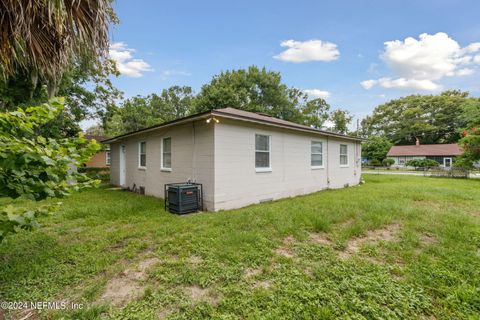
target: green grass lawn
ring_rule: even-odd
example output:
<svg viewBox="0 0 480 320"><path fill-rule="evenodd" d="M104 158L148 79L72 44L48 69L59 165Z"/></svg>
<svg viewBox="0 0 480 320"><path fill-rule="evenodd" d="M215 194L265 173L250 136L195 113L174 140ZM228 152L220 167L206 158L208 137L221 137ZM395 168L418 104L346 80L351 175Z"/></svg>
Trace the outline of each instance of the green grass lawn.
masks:
<svg viewBox="0 0 480 320"><path fill-rule="evenodd" d="M41 219L42 228L33 232L22 232L8 238L0 246L0 301L57 301L83 303L81 310L43 311L34 314L40 318L94 319L101 318L130 319L188 319L211 318L314 319L343 318L368 319L379 318L480 319L480 181L403 176L365 175L365 185L338 190L331 190L230 211L177 216L164 212L162 200L126 192L101 189L76 194L64 200L63 212ZM27 314L19 311L4 316L14 318Z"/></svg>

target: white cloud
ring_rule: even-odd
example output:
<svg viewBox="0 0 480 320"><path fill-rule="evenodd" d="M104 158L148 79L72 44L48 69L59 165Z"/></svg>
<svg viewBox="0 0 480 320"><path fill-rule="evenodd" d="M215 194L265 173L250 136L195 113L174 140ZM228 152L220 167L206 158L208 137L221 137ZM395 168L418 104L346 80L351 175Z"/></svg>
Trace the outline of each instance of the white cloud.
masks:
<svg viewBox="0 0 480 320"><path fill-rule="evenodd" d="M378 83L378 80L369 79L371 80L367 80L363 81L360 83L364 89L370 89Z"/></svg>
<svg viewBox="0 0 480 320"><path fill-rule="evenodd" d="M133 58L133 54L135 50L128 47L125 43L121 42L117 42L110 45L109 51L109 55L116 63L117 68L120 73L127 76L132 77L142 77L144 72L153 71L150 65L142 59L137 59Z"/></svg>
<svg viewBox="0 0 480 320"><path fill-rule="evenodd" d="M455 76L467 76L472 74L476 71L474 69L468 68L463 68L458 70L457 70L454 75Z"/></svg>
<svg viewBox="0 0 480 320"><path fill-rule="evenodd" d="M171 77L178 76L188 76L192 75L188 72L180 70L165 70L161 72L161 76L162 80L165 80Z"/></svg>
<svg viewBox="0 0 480 320"><path fill-rule="evenodd" d="M330 92L324 90L316 89L306 89L302 91L307 94L309 97L310 98L314 98L312 99L319 98L326 99L330 97Z"/></svg>
<svg viewBox="0 0 480 320"><path fill-rule="evenodd" d="M474 63L480 63L480 62L470 54L480 51L480 43L472 43L463 48L455 40L451 38L445 33L441 32L431 35L425 33L420 35L418 40L414 38L409 37L402 41L400 40L388 41L384 43L385 47L381 58L392 71L396 79L388 78L384 78L363 81L361 84L364 88L369 89L377 85L387 88L399 88L432 91L438 90L442 86L437 82L444 77L449 76L466 76L474 73L474 69L462 67Z"/></svg>
<svg viewBox="0 0 480 320"><path fill-rule="evenodd" d="M274 56L274 58L282 61L298 63L312 61L330 61L338 59L340 54L336 44L316 39L312 39L303 42L299 41L291 40L282 41L280 45L287 49L279 54Z"/></svg>
<svg viewBox="0 0 480 320"><path fill-rule="evenodd" d="M377 85L387 89L392 88L410 89L417 90L435 91L441 88L439 85L430 80L424 79L421 80L417 79L412 79L400 78L396 79L386 78L382 78L375 80L367 80L360 83L365 89L369 89Z"/></svg>
<svg viewBox="0 0 480 320"><path fill-rule="evenodd" d="M478 55L476 55L473 60L474 62L480 64L480 54Z"/></svg>

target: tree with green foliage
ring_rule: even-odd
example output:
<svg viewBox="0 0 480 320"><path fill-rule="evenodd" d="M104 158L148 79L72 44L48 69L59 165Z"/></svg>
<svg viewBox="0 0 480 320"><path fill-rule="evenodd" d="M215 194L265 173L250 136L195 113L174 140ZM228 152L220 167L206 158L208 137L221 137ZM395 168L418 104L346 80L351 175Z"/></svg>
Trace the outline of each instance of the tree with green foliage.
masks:
<svg viewBox="0 0 480 320"><path fill-rule="evenodd" d="M379 135L370 135L367 140L362 143L362 156L369 160L377 159L375 160L383 161L386 157L388 152L393 144L389 141L387 137Z"/></svg>
<svg viewBox="0 0 480 320"><path fill-rule="evenodd" d="M419 138L423 144L453 143L458 141L460 137L459 129L465 127L465 120L461 117L463 106L473 99L465 92L453 90L446 91L439 95L411 95L390 101L375 108L372 115L365 118L362 122L363 134L367 136L373 134L384 135L395 144L414 144L416 139Z"/></svg>
<svg viewBox="0 0 480 320"><path fill-rule="evenodd" d="M288 88L282 81L280 73L266 70L266 68L259 69L257 66L252 66L247 69L242 69L223 72L218 75L214 76L210 83L202 86L201 90L194 100L194 105L196 112L200 112L228 107L232 107L246 111L264 113L282 119L293 121L297 121L301 118L300 111L295 108L304 97L304 95L300 90Z"/></svg>
<svg viewBox="0 0 480 320"><path fill-rule="evenodd" d="M105 113L115 105L117 99L121 98L121 92L113 86L110 77L119 75L112 60L106 60L101 65L92 60L74 64L66 70L56 89L57 94L65 97L65 106L57 118L42 126L42 134L48 137L64 137L75 136L80 132L79 121L95 117L103 118ZM30 105L38 105L48 100L48 95L46 89L46 82L39 80L36 87L32 89L33 85L25 73L10 76L5 82L0 81L0 111L9 111L14 110L18 107L26 107Z"/></svg>
<svg viewBox="0 0 480 320"><path fill-rule="evenodd" d="M329 117L330 106L323 98L309 99L307 95L299 89L287 87L282 81L280 73L266 70L252 66L248 68L223 72L213 77L211 82L203 86L199 94L195 96L191 88L175 86L164 90L160 95L152 94L145 97L138 96L125 100L121 106L110 108L105 115L104 126L108 135L116 135L173 120L192 114L220 108L231 107L247 111L267 114L271 116L317 128L321 128ZM347 126L352 118L348 112L343 110L338 110L338 123L343 120L343 126ZM339 131L345 132L347 131L339 127Z"/></svg>
<svg viewBox="0 0 480 320"><path fill-rule="evenodd" d="M5 112L0 112L0 197L8 197L14 199L21 197L31 200L38 201L50 198L57 198L66 196L75 191L96 185L97 181L90 180L86 175L78 173L74 168L83 165L99 150L99 145L93 141L87 140L81 135L74 138L56 139L46 138L39 134L40 127L55 119L63 107L63 99L53 99L48 103L24 109L19 108L15 111ZM31 229L37 226L36 218L40 215L49 212L53 208L48 206L37 206L33 209L24 209L9 205L0 209L0 243L8 233L15 233L19 228Z"/></svg>
<svg viewBox="0 0 480 320"><path fill-rule="evenodd" d="M308 125L315 128L322 128L329 117L330 106L324 99L320 98L315 98L317 99L308 100L301 108L303 119L303 124Z"/></svg>
<svg viewBox="0 0 480 320"><path fill-rule="evenodd" d="M174 86L163 90L160 95L152 94L145 97L138 96L125 100L121 107L110 108L106 115L106 133L113 136L121 134L126 132L138 130L146 127L174 120L189 115L192 111L193 90L189 87Z"/></svg>
<svg viewBox="0 0 480 320"><path fill-rule="evenodd" d="M2 63L0 67L0 112L14 110L18 107L25 107L42 104L54 95L65 97L65 108L55 119L42 127L42 134L48 137L63 137L74 136L80 131L79 122L92 117L102 116L121 96L121 92L114 87L109 77L118 75L114 62L107 58L108 48L108 24L119 21L112 9L110 0L78 1L74 3L66 1L53 1L49 0L30 3L26 1L8 1L0 3L0 12L6 12L0 16L0 26L3 31L0 35L0 59Z"/></svg>
<svg viewBox="0 0 480 320"><path fill-rule="evenodd" d="M457 158L454 164L456 166L471 168L476 163L480 160L480 98L472 99L463 106L463 111L461 116L467 124L461 131L462 137L459 142L463 150L463 154Z"/></svg>
<svg viewBox="0 0 480 320"><path fill-rule="evenodd" d="M338 109L336 110L335 110L330 114L329 119L333 124L332 130L335 132L343 134L347 134L348 132L348 126L352 121L353 117L348 110Z"/></svg>

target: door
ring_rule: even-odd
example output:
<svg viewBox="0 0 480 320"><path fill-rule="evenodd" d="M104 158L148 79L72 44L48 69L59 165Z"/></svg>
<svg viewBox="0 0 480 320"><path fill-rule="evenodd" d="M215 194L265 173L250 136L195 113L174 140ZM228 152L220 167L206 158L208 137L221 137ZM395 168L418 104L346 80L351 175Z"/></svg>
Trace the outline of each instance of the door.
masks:
<svg viewBox="0 0 480 320"><path fill-rule="evenodd" d="M125 145L121 145L120 148L119 170L120 172L120 186L125 187L126 187L126 171L125 160L126 150Z"/></svg>
<svg viewBox="0 0 480 320"><path fill-rule="evenodd" d="M450 168L452 163L452 158L444 158L444 167L446 168Z"/></svg>

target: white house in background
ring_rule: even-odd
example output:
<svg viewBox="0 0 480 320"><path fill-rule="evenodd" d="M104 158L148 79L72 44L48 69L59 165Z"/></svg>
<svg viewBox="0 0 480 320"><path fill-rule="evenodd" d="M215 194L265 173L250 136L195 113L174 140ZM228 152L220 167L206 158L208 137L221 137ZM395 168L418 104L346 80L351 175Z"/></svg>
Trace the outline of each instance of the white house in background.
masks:
<svg viewBox="0 0 480 320"><path fill-rule="evenodd" d="M205 209L212 211L242 207L251 204L314 192L329 188L341 188L359 183L361 174L360 158L361 152L361 138L353 137L320 130L261 114L243 111L231 108L213 110L115 137L103 142L110 144L111 158L111 184L126 187L143 187L146 194L163 198L164 184L191 181L203 184Z"/></svg>
<svg viewBox="0 0 480 320"><path fill-rule="evenodd" d="M453 164L453 158L462 154L459 144L429 144L421 145L418 139L416 141L416 145L398 146L392 146L387 155L387 157L392 159L396 162L392 166L400 167L404 167L409 160L420 159L429 159L437 161L441 167L450 168Z"/></svg>

